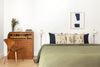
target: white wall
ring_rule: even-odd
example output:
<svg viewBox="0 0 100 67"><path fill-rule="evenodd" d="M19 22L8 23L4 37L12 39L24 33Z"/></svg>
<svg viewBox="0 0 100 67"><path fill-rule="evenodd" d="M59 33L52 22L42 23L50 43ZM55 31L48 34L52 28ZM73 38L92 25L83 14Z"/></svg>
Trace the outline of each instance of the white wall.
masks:
<svg viewBox="0 0 100 67"><path fill-rule="evenodd" d="M0 0L0 58L3 57L3 19L4 21L3 16L3 7L4 3L3 5L3 0Z"/></svg>
<svg viewBox="0 0 100 67"><path fill-rule="evenodd" d="M100 7L99 9L100 4L100 0L3 0L5 1L4 4L5 2L4 9L5 7L4 16L4 36L6 39L8 32L12 31L11 30L11 22L10 22L12 18L17 18L19 21L20 25L19 25L23 30L23 31L28 28L30 28L34 31L35 35L34 36L35 38L34 43L35 41L34 47L35 45L35 55L37 55L37 53L40 47L39 30L43 29L43 30L51 32L89 32L93 29L96 29L98 33L97 32L96 39L96 43L100 43L100 38L99 40L100 34L100 28L99 30L100 26L99 27L100 23L100 15L99 11L100 13ZM83 30L76 30L70 29L70 12L85 12L85 29ZM5 51L5 56L6 54L6 49Z"/></svg>

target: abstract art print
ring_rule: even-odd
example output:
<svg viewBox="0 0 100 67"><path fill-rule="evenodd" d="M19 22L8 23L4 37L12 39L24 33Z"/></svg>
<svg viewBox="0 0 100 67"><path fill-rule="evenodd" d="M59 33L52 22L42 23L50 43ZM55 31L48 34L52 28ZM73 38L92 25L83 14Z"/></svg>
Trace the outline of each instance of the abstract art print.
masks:
<svg viewBox="0 0 100 67"><path fill-rule="evenodd" d="M73 29L84 29L85 27L85 13L83 12L71 12L70 16L70 20L71 22L70 27Z"/></svg>

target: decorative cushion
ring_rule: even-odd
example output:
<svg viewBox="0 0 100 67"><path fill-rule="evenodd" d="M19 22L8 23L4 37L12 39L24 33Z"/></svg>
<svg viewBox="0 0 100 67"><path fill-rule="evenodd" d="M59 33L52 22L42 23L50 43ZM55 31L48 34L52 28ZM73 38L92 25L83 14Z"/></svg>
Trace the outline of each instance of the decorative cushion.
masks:
<svg viewBox="0 0 100 67"><path fill-rule="evenodd" d="M74 35L72 34L68 34L67 37L67 44L73 44L74 39Z"/></svg>
<svg viewBox="0 0 100 67"><path fill-rule="evenodd" d="M55 34L55 38L56 44L67 44L67 39L66 35L68 34Z"/></svg>
<svg viewBox="0 0 100 67"><path fill-rule="evenodd" d="M89 43L88 36L89 38L89 34L84 34L84 44L88 44Z"/></svg>
<svg viewBox="0 0 100 67"><path fill-rule="evenodd" d="M74 44L84 44L84 34L74 34Z"/></svg>
<svg viewBox="0 0 100 67"><path fill-rule="evenodd" d="M50 39L50 44L56 44L55 41L55 34L49 33Z"/></svg>

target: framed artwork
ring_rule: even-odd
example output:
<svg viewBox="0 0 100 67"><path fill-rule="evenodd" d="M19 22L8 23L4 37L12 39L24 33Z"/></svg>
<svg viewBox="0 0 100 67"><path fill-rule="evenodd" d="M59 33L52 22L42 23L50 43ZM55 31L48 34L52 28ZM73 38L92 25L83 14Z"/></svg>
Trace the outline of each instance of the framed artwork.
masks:
<svg viewBox="0 0 100 67"><path fill-rule="evenodd" d="M84 29L85 27L85 13L83 12L71 12L70 15L70 27L73 29Z"/></svg>

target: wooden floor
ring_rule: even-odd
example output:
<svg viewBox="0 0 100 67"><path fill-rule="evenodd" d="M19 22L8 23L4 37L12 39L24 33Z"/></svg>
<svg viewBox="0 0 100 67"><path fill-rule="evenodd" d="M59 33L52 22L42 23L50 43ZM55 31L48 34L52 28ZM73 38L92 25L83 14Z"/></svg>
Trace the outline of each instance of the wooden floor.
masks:
<svg viewBox="0 0 100 67"><path fill-rule="evenodd" d="M4 60L4 58L0 59L0 67L38 67L38 64L35 64L33 61L33 59L30 59L18 60L18 64L15 63L15 60L7 60L5 64L3 64Z"/></svg>

